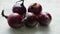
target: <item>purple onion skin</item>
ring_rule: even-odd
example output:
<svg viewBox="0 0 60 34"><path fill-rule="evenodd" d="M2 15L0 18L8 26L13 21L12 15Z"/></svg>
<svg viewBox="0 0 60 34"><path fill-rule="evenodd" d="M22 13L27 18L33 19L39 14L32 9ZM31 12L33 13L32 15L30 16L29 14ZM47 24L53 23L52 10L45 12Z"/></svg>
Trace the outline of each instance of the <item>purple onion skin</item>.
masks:
<svg viewBox="0 0 60 34"><path fill-rule="evenodd" d="M32 4L34 5L29 6L28 11L29 12L31 12L35 14L36 15L37 15L42 12L42 6L40 4L36 3Z"/></svg>
<svg viewBox="0 0 60 34"><path fill-rule="evenodd" d="M28 17L24 20L25 26L29 27L33 28L32 27L36 26L37 22L36 19L36 15L32 14L34 13L28 12L26 17Z"/></svg>
<svg viewBox="0 0 60 34"><path fill-rule="evenodd" d="M24 7L13 7L13 12L15 13L19 13L22 17L22 15L26 14L26 8Z"/></svg>
<svg viewBox="0 0 60 34"><path fill-rule="evenodd" d="M8 16L4 15L4 9L2 12L2 16L6 18L8 22L8 25L13 28L19 28L23 26L22 17L17 13L13 13Z"/></svg>
<svg viewBox="0 0 60 34"><path fill-rule="evenodd" d="M19 13L23 18L25 16L26 12L26 7L24 6L24 0L22 0L23 2L20 4L16 3L13 7L12 11L14 12L12 13Z"/></svg>
<svg viewBox="0 0 60 34"><path fill-rule="evenodd" d="M52 19L52 17L50 13L44 12L46 13L40 13L38 16L38 20L40 25L43 26L48 26L50 23Z"/></svg>

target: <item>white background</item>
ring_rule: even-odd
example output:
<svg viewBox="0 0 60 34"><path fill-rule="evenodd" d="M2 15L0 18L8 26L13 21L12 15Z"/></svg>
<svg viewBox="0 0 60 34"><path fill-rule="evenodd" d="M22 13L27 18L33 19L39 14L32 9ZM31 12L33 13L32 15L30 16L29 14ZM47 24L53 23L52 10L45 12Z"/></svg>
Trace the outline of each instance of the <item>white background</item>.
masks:
<svg viewBox="0 0 60 34"><path fill-rule="evenodd" d="M27 9L28 9L28 7L32 4L36 2L41 4L43 8L42 12L49 12L52 16L52 20L49 26L47 27L37 26L39 27L29 28L23 27L19 29L14 29L10 28L8 24L6 19L5 18L1 16L1 12L3 8L5 11L5 15L8 15L12 13L12 8L16 1L19 1L17 0L0 0L0 34L60 34L60 0L25 0L24 4Z"/></svg>

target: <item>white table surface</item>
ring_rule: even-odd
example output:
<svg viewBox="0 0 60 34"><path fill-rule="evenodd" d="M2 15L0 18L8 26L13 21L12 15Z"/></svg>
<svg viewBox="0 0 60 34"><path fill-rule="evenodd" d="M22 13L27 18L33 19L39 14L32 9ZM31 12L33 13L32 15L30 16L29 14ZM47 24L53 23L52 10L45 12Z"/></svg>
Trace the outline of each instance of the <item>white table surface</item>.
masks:
<svg viewBox="0 0 60 34"><path fill-rule="evenodd" d="M29 28L23 27L19 29L14 29L10 28L8 24L6 19L5 18L1 16L1 12L3 8L5 11L5 15L8 15L12 13L12 8L16 1L19 1L17 0L0 0L0 34L60 34L60 0L25 0L24 4L27 9L28 9L29 6L35 2L40 3L42 5L43 9L42 11L45 12L49 12L52 16L52 20L49 26L47 27L37 26L39 27Z"/></svg>

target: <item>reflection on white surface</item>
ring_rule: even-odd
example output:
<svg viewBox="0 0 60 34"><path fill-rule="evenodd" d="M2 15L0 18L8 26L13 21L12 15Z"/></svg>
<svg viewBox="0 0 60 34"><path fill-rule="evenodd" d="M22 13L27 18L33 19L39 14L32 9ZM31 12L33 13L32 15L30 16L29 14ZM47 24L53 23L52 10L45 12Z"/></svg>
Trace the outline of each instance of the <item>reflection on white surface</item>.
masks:
<svg viewBox="0 0 60 34"><path fill-rule="evenodd" d="M5 14L8 15L11 13L12 13L12 8L16 1L19 1L17 0L0 0L0 34L60 34L60 0L25 0L24 6L25 5L27 9L28 9L28 8L32 3L36 2L41 4L43 8L42 12L43 10L43 12L47 12L51 13L52 17L52 19L51 24L47 27L37 26L39 27L29 28L23 27L20 29L13 29L8 26L7 20L3 17L2 18L1 13L2 9L5 9Z"/></svg>

